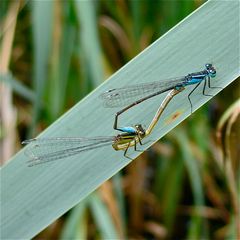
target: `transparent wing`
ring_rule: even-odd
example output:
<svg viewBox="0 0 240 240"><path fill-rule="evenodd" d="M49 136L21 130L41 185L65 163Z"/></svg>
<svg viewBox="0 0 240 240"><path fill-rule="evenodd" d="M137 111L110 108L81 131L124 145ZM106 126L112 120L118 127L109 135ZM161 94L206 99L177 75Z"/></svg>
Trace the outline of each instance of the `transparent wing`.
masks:
<svg viewBox="0 0 240 240"><path fill-rule="evenodd" d="M157 92L164 92L171 88L175 87L178 84L184 81L186 77L180 77L178 78L170 79L168 80L149 83L142 84L123 87L121 88L111 89L107 91L100 95L100 97L103 101L105 107L110 107L108 108L114 107L125 106L134 102L149 95L153 94Z"/></svg>
<svg viewBox="0 0 240 240"><path fill-rule="evenodd" d="M56 160L75 155L81 152L109 145L113 143L116 137L97 137L95 138L43 138L26 140L21 144L27 144L31 145L26 148L25 153L30 159L28 162L30 166L36 165Z"/></svg>

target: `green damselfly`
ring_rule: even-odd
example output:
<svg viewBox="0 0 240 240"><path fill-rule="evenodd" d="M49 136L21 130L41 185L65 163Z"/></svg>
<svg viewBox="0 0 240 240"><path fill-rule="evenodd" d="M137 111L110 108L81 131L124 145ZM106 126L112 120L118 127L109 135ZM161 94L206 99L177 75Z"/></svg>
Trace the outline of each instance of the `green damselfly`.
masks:
<svg viewBox="0 0 240 240"><path fill-rule="evenodd" d="M30 159L28 162L29 166L32 166L45 163L50 162L72 156L79 154L85 151L89 151L94 149L101 148L107 146L112 145L113 149L118 150L124 150L124 156L131 159L127 154L129 148L134 146L134 150L137 151L137 144L143 145L142 140L149 135L150 135L153 129L156 125L161 115L168 104L174 96L181 92L184 88L183 87L178 89L174 89L170 91L161 104L156 113L154 117L148 127L144 129L141 124L138 124L133 127L124 127L117 129L122 132L122 133L115 136L99 137L92 138L70 137L40 138L36 138L23 141L22 144L29 144L26 149L25 153Z"/></svg>

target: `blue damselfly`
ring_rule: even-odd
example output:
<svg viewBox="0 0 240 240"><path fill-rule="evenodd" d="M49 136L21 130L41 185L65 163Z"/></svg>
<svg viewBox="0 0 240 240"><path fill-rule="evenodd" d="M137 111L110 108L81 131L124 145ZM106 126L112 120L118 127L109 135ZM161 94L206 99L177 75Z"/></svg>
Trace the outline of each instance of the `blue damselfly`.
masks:
<svg viewBox="0 0 240 240"><path fill-rule="evenodd" d="M202 81L204 82L203 91L203 95L208 96L213 96L205 93L207 82L209 88L219 88L217 87L211 87L210 83L210 79L216 77L216 70L213 65L208 63L209 64L205 64L205 69L199 72L194 72L182 77L179 77L162 81L129 86L123 87L121 88L111 89L105 92L100 96L103 100L106 107L113 107L126 106L121 110L116 113L115 118L113 129L119 130L118 123L118 117L123 113L133 107L146 100L163 93L173 89L177 90L183 87L196 84L196 85L191 91L188 95L188 99L190 103L191 112L192 114L192 104L190 98L191 95L201 83Z"/></svg>

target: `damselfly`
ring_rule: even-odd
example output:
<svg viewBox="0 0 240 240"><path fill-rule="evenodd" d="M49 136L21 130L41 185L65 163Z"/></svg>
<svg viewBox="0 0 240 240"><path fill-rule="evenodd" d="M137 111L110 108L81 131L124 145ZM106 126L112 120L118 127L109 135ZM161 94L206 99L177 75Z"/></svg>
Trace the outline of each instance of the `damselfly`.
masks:
<svg viewBox="0 0 240 240"><path fill-rule="evenodd" d="M123 133L113 136L104 137L86 138L61 137L51 138L37 138L23 141L22 144L30 144L25 151L26 155L31 159L28 162L30 166L36 165L64 158L78 154L82 152L106 146L112 145L113 149L118 150L124 150L124 156L131 159L127 154L129 147L134 147L134 151L139 151L136 147L138 143L142 146L142 139L150 134L157 123L162 113L167 106L171 99L177 94L181 92L184 88L183 87L178 89L179 90L174 89L170 91L161 104L156 113L154 117L146 130L142 126L141 124L138 124L133 127L124 127L117 129Z"/></svg>
<svg viewBox="0 0 240 240"><path fill-rule="evenodd" d="M111 89L105 92L100 96L103 100L106 107L112 107L127 106L115 114L115 119L113 128L118 130L118 117L123 113L134 106L135 106L144 101L165 92L173 89L177 90L180 88L185 87L189 85L197 84L191 91L188 95L188 99L190 103L191 111L192 113L192 104L190 98L191 94L195 91L202 81L204 81L203 91L203 95L208 96L213 96L205 93L207 82L209 88L219 88L217 87L211 87L210 83L210 79L216 77L216 71L212 64L207 63L209 64L205 64L205 69L199 72L191 73L185 76L167 80L143 84L128 86L120 88L115 89Z"/></svg>

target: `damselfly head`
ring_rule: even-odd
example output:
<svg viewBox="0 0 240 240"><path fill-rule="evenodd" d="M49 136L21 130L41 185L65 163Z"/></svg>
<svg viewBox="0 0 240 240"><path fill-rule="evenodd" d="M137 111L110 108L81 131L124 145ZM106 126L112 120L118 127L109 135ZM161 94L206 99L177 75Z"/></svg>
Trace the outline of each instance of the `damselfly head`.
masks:
<svg viewBox="0 0 240 240"><path fill-rule="evenodd" d="M137 124L136 126L135 124L135 127L139 135L145 135L145 130L142 126L141 124Z"/></svg>
<svg viewBox="0 0 240 240"><path fill-rule="evenodd" d="M213 66L212 64L208 63L206 65L205 63L206 70L207 70L210 77L215 77L216 75L216 70Z"/></svg>

